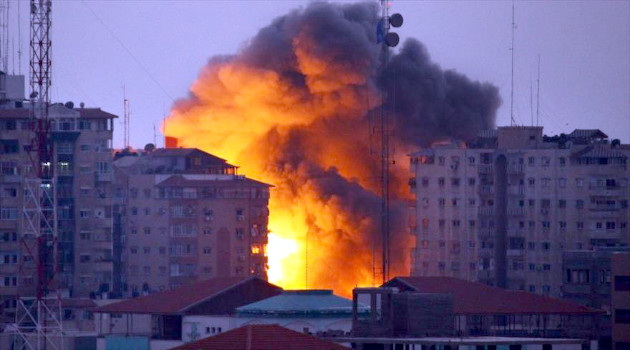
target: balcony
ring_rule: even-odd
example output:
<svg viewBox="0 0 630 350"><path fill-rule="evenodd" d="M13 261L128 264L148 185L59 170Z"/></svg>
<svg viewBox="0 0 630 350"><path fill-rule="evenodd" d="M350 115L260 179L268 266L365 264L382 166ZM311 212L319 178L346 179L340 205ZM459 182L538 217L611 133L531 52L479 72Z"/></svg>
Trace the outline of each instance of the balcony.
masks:
<svg viewBox="0 0 630 350"><path fill-rule="evenodd" d="M478 213L479 215L492 216L496 213L494 213L494 208L490 207L479 207L478 209Z"/></svg>
<svg viewBox="0 0 630 350"><path fill-rule="evenodd" d="M96 181L99 182L109 182L113 181L113 173L103 173L97 172L96 175Z"/></svg>

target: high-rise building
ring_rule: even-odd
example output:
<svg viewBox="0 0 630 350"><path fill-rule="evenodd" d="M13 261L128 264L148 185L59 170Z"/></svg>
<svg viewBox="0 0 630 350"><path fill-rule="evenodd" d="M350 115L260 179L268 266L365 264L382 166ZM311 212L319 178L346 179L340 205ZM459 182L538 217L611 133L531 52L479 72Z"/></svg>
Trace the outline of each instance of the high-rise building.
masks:
<svg viewBox="0 0 630 350"><path fill-rule="evenodd" d="M113 120L116 116L95 108L75 108L70 103L49 105L50 131L54 146L54 164L56 180L57 222L59 262L57 277L60 291L66 295L76 297L87 297L110 291L113 279L112 240L112 147ZM21 75L21 83L14 77L1 84L0 97L5 97L0 103L0 277L0 308L5 321L14 322L14 316L17 294L28 296L35 291L37 275L35 263L29 258L38 252L26 252L28 244L20 243L36 240L29 232L23 211L24 207L26 179L36 178L34 163L38 161L36 152L28 151L35 139L35 131L32 104L24 98L24 83Z"/></svg>
<svg viewBox="0 0 630 350"><path fill-rule="evenodd" d="M580 250L601 246L615 246L630 243L628 200L630 196L628 158L630 154L630 146L620 144L619 140L610 140L601 130L575 130L571 134L549 137L543 136L542 127L502 127L488 131L468 143L444 142L411 154L411 188L415 198L410 230L416 238L416 247L412 251L411 274L419 276L452 276L517 290L523 290L560 297L562 281L562 252L567 249Z"/></svg>
<svg viewBox="0 0 630 350"><path fill-rule="evenodd" d="M197 149L184 148L148 149L144 152L121 157L114 162L116 178L115 199L117 203L115 213L116 229L115 240L117 267L121 277L115 289L123 296L133 296L176 287L196 281L217 277L243 277L251 275L259 276L266 279L266 256L269 185L245 177L237 174L237 167L229 164L224 160Z"/></svg>
<svg viewBox="0 0 630 350"><path fill-rule="evenodd" d="M612 255L611 263L612 279L612 316L613 320L612 325L612 332L613 350L625 350L630 349L630 252L617 252Z"/></svg>

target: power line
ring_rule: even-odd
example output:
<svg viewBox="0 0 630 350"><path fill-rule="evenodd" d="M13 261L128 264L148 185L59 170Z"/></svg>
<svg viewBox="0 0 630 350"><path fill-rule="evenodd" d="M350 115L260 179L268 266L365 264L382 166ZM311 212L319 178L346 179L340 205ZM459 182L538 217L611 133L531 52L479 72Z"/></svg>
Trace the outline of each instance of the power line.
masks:
<svg viewBox="0 0 630 350"><path fill-rule="evenodd" d="M174 99L159 82L142 63L131 51L115 33L109 27L86 2L87 1L83 0L82 3L92 14L109 33L127 53L142 69L149 77L162 91L170 100L174 102Z"/></svg>

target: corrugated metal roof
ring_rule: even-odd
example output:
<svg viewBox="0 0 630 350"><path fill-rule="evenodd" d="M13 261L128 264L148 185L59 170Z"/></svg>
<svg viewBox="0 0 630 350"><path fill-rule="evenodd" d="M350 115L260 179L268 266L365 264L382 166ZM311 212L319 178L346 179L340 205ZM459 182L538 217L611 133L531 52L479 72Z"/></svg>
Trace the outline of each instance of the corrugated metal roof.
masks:
<svg viewBox="0 0 630 350"><path fill-rule="evenodd" d="M592 145L584 148L572 154L574 157L583 158L621 158L623 159L628 158L627 152L624 152L618 149L613 149L608 145Z"/></svg>
<svg viewBox="0 0 630 350"><path fill-rule="evenodd" d="M79 112L81 118L92 119L114 119L119 117L115 115L104 111L103 111L99 108L75 108L74 110Z"/></svg>
<svg viewBox="0 0 630 350"><path fill-rule="evenodd" d="M570 136L568 137L575 138L608 138L608 136L600 130L598 129L576 129L568 135Z"/></svg>
<svg viewBox="0 0 630 350"><path fill-rule="evenodd" d="M236 308L237 314L277 315L352 315L352 300L333 295L332 290L286 290L281 294L250 304ZM359 307L360 312L368 312L370 308L361 304Z"/></svg>
<svg viewBox="0 0 630 350"><path fill-rule="evenodd" d="M513 314L593 314L604 313L604 311L580 305L557 299L520 291L513 291L450 277L396 277L388 282L383 286L392 287L402 284L409 290L425 293L451 294L454 298L454 310L456 314L500 314L504 315Z"/></svg>
<svg viewBox="0 0 630 350"><path fill-rule="evenodd" d="M276 325L248 325L214 336L173 348L173 350L241 350L245 349L256 350L346 350L348 348L332 342L320 339L310 335L301 333Z"/></svg>
<svg viewBox="0 0 630 350"><path fill-rule="evenodd" d="M97 308L92 312L101 313L123 313L146 314L174 314L181 313L199 303L248 281L256 279L267 282L257 277L241 278L233 277L235 278L215 278L183 286L175 289L127 300ZM270 284L268 284L274 287L281 288Z"/></svg>

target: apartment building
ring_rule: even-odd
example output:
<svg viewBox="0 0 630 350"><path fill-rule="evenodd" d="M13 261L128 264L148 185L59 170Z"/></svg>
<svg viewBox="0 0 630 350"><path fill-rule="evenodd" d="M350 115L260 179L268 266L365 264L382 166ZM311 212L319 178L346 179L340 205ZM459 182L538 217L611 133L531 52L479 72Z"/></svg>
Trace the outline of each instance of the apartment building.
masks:
<svg viewBox="0 0 630 350"><path fill-rule="evenodd" d="M173 288L200 280L216 277L243 277L252 275L266 278L266 256L269 185L245 177L237 174L237 167L229 164L225 160L196 149L184 148L148 149L143 153L121 157L114 162L116 177L116 222L117 258L120 262L120 279L117 290L122 296L133 296Z"/></svg>
<svg viewBox="0 0 630 350"><path fill-rule="evenodd" d="M51 121L51 135L54 145L54 161L56 184L59 269L57 276L61 290L73 297L92 297L111 290L113 266L112 253L112 233L113 225L111 212L112 194L112 160L111 147L114 115L95 108L75 108L71 102L64 104L53 104L48 108ZM37 154L27 151L35 137L32 104L24 98L23 75L21 83L13 77L0 96L11 96L0 101L0 277L0 308L6 320L12 320L19 288L20 295L29 295L35 292L37 274L35 265L21 242L33 242L35 238L29 231L23 213L27 180L36 178L33 162L37 160Z"/></svg>
<svg viewBox="0 0 630 350"><path fill-rule="evenodd" d="M625 350L630 349L630 252L615 252L612 257L611 266L613 286L612 291L612 313L613 317L612 328L612 332L613 350Z"/></svg>
<svg viewBox="0 0 630 350"><path fill-rule="evenodd" d="M496 130L487 131L468 143L446 142L410 154L411 172L410 187L416 198L409 230L416 238L416 246L411 253L411 274L418 276L451 276L508 288L561 297L562 280L562 252L567 249L582 250L595 247L628 244L630 240L628 200L630 196L628 159L630 147L608 138L601 130L575 130L570 134L551 137L543 136L542 127L501 127Z"/></svg>

